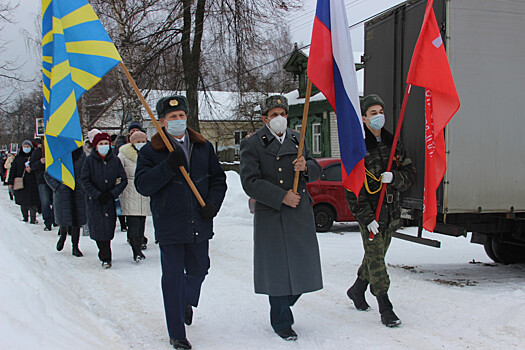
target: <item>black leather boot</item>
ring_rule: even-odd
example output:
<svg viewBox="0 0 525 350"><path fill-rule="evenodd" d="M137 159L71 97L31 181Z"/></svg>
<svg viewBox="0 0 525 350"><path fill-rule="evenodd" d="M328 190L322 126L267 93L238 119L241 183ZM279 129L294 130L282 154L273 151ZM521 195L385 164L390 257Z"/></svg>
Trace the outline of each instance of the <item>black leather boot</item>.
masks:
<svg viewBox="0 0 525 350"><path fill-rule="evenodd" d="M57 251L61 251L63 248L67 237L68 231L67 227L63 226L59 229L60 236L56 246Z"/></svg>
<svg viewBox="0 0 525 350"><path fill-rule="evenodd" d="M368 286L368 281L363 280L358 277L354 283L347 291L347 295L353 302L357 310L362 311L369 311L370 307L365 298L365 292Z"/></svg>
<svg viewBox="0 0 525 350"><path fill-rule="evenodd" d="M78 247L80 234L80 227L71 227L69 231L71 235L72 247L72 255L76 256L77 257L82 257L83 255L81 251L80 251Z"/></svg>
<svg viewBox="0 0 525 350"><path fill-rule="evenodd" d="M393 307L389 299L387 293L377 297L379 307L379 311L381 316L381 320L384 325L388 327L395 327L401 324L401 321L393 311Z"/></svg>

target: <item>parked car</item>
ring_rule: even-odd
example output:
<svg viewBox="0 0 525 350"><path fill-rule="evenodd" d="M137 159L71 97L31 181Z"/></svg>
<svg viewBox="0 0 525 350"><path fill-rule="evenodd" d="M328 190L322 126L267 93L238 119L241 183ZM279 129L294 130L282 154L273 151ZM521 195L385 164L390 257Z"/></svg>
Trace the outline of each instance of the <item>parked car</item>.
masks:
<svg viewBox="0 0 525 350"><path fill-rule="evenodd" d="M341 161L339 158L318 158L317 160L322 169L321 176L319 180L307 184L308 190L313 199L313 203L316 228L316 232L326 232L332 227L334 222L355 221L353 216L348 207L345 195L345 189L342 184Z"/></svg>
<svg viewBox="0 0 525 350"><path fill-rule="evenodd" d="M346 191L342 184L341 161L339 158L318 158L317 160L322 169L320 178L316 181L307 184L307 188L313 200L313 204L316 228L316 232L327 232L333 225L334 221L337 222L356 221L350 211L346 201L345 192ZM253 215L255 211L255 199L249 198L248 207Z"/></svg>

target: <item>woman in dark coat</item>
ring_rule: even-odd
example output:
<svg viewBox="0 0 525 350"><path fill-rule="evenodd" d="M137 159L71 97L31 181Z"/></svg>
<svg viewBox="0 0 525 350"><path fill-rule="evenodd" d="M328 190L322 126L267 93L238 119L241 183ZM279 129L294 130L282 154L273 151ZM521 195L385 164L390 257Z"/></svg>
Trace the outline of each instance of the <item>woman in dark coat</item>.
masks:
<svg viewBox="0 0 525 350"><path fill-rule="evenodd" d="M110 136L106 133L101 133L94 136L93 143L94 148L89 156L85 160L81 172L81 185L86 194L86 211L89 230L90 238L96 241L99 251L98 255L104 268L111 268L111 241L114 237L116 218L116 213L115 200L127 185L127 178L123 167L118 157L113 154L110 148Z"/></svg>
<svg viewBox="0 0 525 350"><path fill-rule="evenodd" d="M56 249L60 252L63 248L68 234L71 234L72 250L72 255L79 257L84 256L78 247L80 234L80 227L86 224L85 201L85 194L80 183L80 175L85 155L82 147L72 152L75 181L75 188L74 190L52 177L46 171L44 178L53 191L53 201L54 217L56 222L59 226L59 231L60 237L57 243Z"/></svg>
<svg viewBox="0 0 525 350"><path fill-rule="evenodd" d="M30 219L30 224L37 224L36 215L38 206L40 202L35 174L31 170L26 164L28 162L33 150L32 141L26 140L22 142L22 148L16 156L11 165L8 182L9 188L13 190L14 180L17 177L23 177L23 182L24 188L19 190L14 190L15 202L16 204L20 205L23 217L23 221L26 222Z"/></svg>

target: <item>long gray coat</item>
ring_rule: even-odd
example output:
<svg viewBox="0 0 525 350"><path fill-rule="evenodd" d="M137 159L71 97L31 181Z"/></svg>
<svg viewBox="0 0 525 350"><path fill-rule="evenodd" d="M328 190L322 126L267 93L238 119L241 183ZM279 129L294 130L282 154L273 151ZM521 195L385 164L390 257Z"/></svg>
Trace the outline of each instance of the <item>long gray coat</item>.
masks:
<svg viewBox="0 0 525 350"><path fill-rule="evenodd" d="M282 146L265 125L248 138L242 141L240 147L240 173L242 185L245 192L256 201L254 220L254 281L256 293L274 296L295 295L322 289L322 280L320 259L312 206L312 200L306 188L306 183L316 181L320 176L321 167L311 155L305 146L303 154L307 162L308 175L301 173L298 189L301 199L298 207L294 208L281 204L286 192L293 187L294 173L292 162L297 158L299 134L288 128Z"/></svg>

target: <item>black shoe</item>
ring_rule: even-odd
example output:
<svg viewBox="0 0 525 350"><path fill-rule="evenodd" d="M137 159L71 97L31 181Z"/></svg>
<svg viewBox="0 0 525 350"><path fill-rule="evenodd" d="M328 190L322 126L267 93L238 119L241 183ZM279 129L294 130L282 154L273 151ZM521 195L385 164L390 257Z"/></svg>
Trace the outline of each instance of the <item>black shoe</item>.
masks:
<svg viewBox="0 0 525 350"><path fill-rule="evenodd" d="M127 228L126 227L122 227L121 225L121 232L127 232Z"/></svg>
<svg viewBox="0 0 525 350"><path fill-rule="evenodd" d="M358 277L355 282L347 291L347 295L353 302L357 310L362 311L369 311L370 307L365 298L365 292L368 286L368 282Z"/></svg>
<svg viewBox="0 0 525 350"><path fill-rule="evenodd" d="M77 257L82 257L83 255L83 253L79 250L78 246L73 246L72 252L72 256L73 255Z"/></svg>
<svg viewBox="0 0 525 350"><path fill-rule="evenodd" d="M24 222L28 222L29 221L28 218L23 218L22 221Z"/></svg>
<svg viewBox="0 0 525 350"><path fill-rule="evenodd" d="M295 331L291 328L290 328L282 330L276 332L281 338L287 341L296 341L298 336L297 335Z"/></svg>
<svg viewBox="0 0 525 350"><path fill-rule="evenodd" d="M147 249L147 245L148 241L147 237L144 237L143 240L143 242L141 246L141 250L145 250Z"/></svg>
<svg viewBox="0 0 525 350"><path fill-rule="evenodd" d="M67 235L63 234L65 235L61 235L57 243L56 247L57 251L62 251L63 248L67 237Z"/></svg>
<svg viewBox="0 0 525 350"><path fill-rule="evenodd" d="M134 261L138 263L139 262L145 259L146 258L144 254L140 253L140 254L135 255L133 259L134 259Z"/></svg>
<svg viewBox="0 0 525 350"><path fill-rule="evenodd" d="M186 305L186 306L184 314L184 323L189 326L190 325L192 324L193 314L193 310L191 305Z"/></svg>
<svg viewBox="0 0 525 350"><path fill-rule="evenodd" d="M35 218L33 221L33 218L30 222L30 224L38 224L38 222Z"/></svg>
<svg viewBox="0 0 525 350"><path fill-rule="evenodd" d="M59 225L55 222L53 222L52 226L54 227L58 227Z"/></svg>
<svg viewBox="0 0 525 350"><path fill-rule="evenodd" d="M112 265L111 261L103 261L102 263L102 267L106 269L108 269L112 267Z"/></svg>
<svg viewBox="0 0 525 350"><path fill-rule="evenodd" d="M393 307L389 299L387 293L377 297L379 307L379 311L381 315L381 321L385 326L390 327L394 327L399 326L402 322L393 311Z"/></svg>
<svg viewBox="0 0 525 350"><path fill-rule="evenodd" d="M170 343L174 348L175 349L181 349L179 350L186 349L192 349L192 347L188 340L186 338L182 339L176 339L170 338Z"/></svg>
<svg viewBox="0 0 525 350"><path fill-rule="evenodd" d="M44 231L51 231L52 229L51 225L45 225Z"/></svg>

